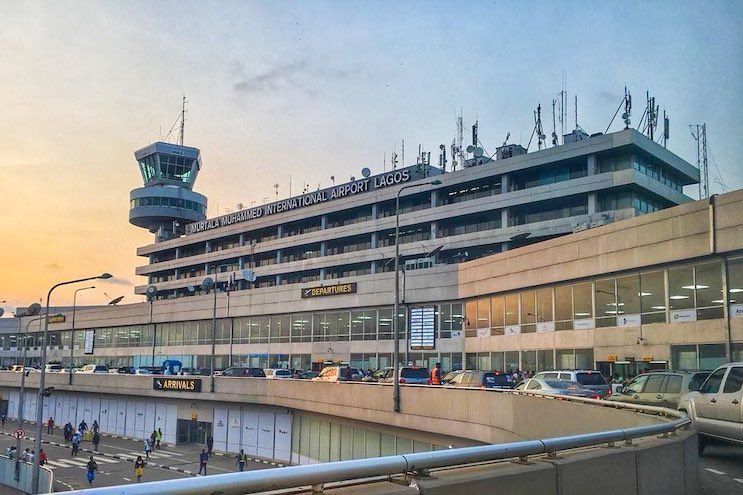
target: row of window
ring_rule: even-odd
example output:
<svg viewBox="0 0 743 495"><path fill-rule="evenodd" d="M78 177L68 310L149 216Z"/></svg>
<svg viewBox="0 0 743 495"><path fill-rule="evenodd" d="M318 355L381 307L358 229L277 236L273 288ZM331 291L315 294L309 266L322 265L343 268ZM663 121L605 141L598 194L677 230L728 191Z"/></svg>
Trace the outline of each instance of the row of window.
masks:
<svg viewBox="0 0 743 495"><path fill-rule="evenodd" d="M137 198L130 201L130 209L138 207L150 207L148 206L179 208L187 209L201 213L206 215L206 207L199 203L192 201L178 198L156 197L145 197L141 198Z"/></svg>
<svg viewBox="0 0 743 495"><path fill-rule="evenodd" d="M568 284L534 290L528 290L467 301L465 308L467 336L501 335L514 332L520 333L618 326L636 326L641 324L722 318L725 300L722 291L722 262L716 262L678 267L575 284ZM743 259L728 261L728 303L734 304L742 299L743 285ZM489 330L486 334L477 329Z"/></svg>

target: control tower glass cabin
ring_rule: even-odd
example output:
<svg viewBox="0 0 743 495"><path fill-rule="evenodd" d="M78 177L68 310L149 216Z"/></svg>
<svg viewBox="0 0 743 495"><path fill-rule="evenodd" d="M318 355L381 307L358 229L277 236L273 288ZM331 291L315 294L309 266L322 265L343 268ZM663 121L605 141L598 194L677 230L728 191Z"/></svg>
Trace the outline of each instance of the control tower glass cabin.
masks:
<svg viewBox="0 0 743 495"><path fill-rule="evenodd" d="M192 190L201 166L200 149L161 142L157 142L135 152L136 157L145 187L135 189L130 192L130 205L129 220L131 224L147 229L156 235L156 242L180 236L185 231L185 224L206 220L207 198Z"/></svg>

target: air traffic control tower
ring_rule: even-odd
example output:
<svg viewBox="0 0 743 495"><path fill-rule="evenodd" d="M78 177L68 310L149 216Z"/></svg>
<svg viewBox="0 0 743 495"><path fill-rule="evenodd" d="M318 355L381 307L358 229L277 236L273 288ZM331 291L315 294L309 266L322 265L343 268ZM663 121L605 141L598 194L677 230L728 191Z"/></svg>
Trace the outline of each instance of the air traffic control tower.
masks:
<svg viewBox="0 0 743 495"><path fill-rule="evenodd" d="M201 166L200 149L162 142L157 142L135 152L136 157L145 186L130 191L130 205L129 220L131 224L147 229L156 235L156 242L177 237L184 233L186 224L206 220L207 198L192 190Z"/></svg>

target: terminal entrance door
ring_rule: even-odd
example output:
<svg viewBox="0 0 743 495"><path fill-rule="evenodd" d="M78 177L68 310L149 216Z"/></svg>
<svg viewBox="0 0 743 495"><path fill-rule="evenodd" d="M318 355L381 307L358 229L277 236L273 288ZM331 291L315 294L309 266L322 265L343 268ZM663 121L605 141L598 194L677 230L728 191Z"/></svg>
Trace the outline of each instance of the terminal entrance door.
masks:
<svg viewBox="0 0 743 495"><path fill-rule="evenodd" d="M176 444L206 444L207 435L211 432L211 423L198 421L194 421L182 419L178 419L177 424L177 433Z"/></svg>

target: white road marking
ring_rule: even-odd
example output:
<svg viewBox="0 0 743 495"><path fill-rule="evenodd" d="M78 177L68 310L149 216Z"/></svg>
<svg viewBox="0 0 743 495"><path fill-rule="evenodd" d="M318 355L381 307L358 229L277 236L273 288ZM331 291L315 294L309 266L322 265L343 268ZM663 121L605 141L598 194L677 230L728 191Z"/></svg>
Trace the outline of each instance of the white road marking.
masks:
<svg viewBox="0 0 743 495"><path fill-rule="evenodd" d="M715 474L721 475L725 475L726 473L721 471L710 468L706 468L704 469Z"/></svg>
<svg viewBox="0 0 743 495"><path fill-rule="evenodd" d="M109 464L119 463L121 461L114 459L109 459L101 456L99 457L95 457L96 462L108 463Z"/></svg>
<svg viewBox="0 0 743 495"><path fill-rule="evenodd" d="M68 459L57 459L57 462L66 465L66 467L85 467L87 466L87 462L83 461L79 461Z"/></svg>
<svg viewBox="0 0 743 495"><path fill-rule="evenodd" d="M126 481L129 481L130 483L131 479L124 477L122 478Z"/></svg>
<svg viewBox="0 0 743 495"><path fill-rule="evenodd" d="M743 484L743 478L734 478L735 481L740 483Z"/></svg>

